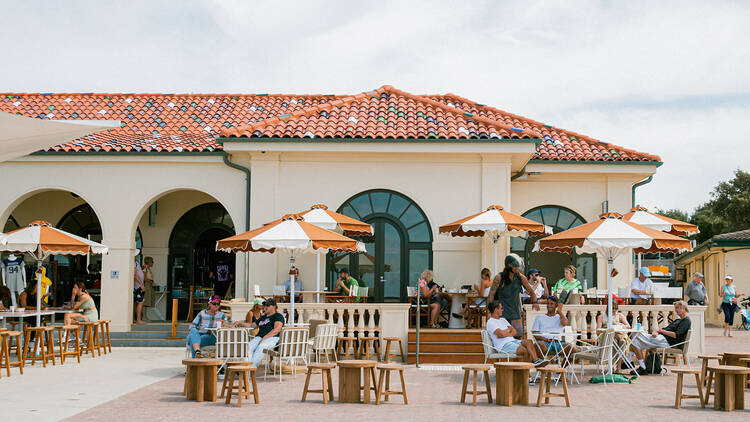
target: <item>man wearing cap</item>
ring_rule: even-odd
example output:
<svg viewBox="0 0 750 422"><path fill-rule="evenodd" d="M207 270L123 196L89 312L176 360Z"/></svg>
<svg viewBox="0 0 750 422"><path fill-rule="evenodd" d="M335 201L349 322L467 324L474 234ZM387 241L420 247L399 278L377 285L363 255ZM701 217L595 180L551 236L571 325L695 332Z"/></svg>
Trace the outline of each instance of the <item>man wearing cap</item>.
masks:
<svg viewBox="0 0 750 422"><path fill-rule="evenodd" d="M648 267L641 267L639 271L638 277L631 282L631 298L634 304L639 305L649 304L647 303L651 297L651 293L653 289L653 285Z"/></svg>
<svg viewBox="0 0 750 422"><path fill-rule="evenodd" d="M263 315L250 325L252 329L258 328L257 334L249 343L249 348L248 353L251 359L252 364L257 367L263 358L265 350L275 347L278 343L280 339L279 335L285 320L283 316L277 312L277 305L274 299L270 298L263 302Z"/></svg>
<svg viewBox="0 0 750 422"><path fill-rule="evenodd" d="M537 299L540 303L544 303L549 295L548 287L546 283L546 278L542 276L538 269L530 269L527 273L527 277L528 281L532 288ZM530 297L525 297L522 293L522 297L524 297L524 303L530 303Z"/></svg>
<svg viewBox="0 0 750 422"><path fill-rule="evenodd" d="M346 292L346 295L351 295L351 288L355 286L360 286L360 283L355 278L351 277L347 268L342 268L339 272L339 276L336 282L336 290L340 295L342 291ZM359 297L355 300L359 303Z"/></svg>
<svg viewBox="0 0 750 422"><path fill-rule="evenodd" d="M208 328L219 328L220 326L227 325L231 322L227 315L220 311L221 299L218 295L214 295L209 301L208 308L201 310L192 322L191 329L187 337L187 343L191 348L193 358L200 357L200 347L215 345L216 341L216 337L212 334L208 332Z"/></svg>
<svg viewBox="0 0 750 422"><path fill-rule="evenodd" d="M688 305L701 305L705 306L709 304L706 287L703 282L704 276L701 272L696 272L692 281L687 284L685 290L685 299L688 303Z"/></svg>

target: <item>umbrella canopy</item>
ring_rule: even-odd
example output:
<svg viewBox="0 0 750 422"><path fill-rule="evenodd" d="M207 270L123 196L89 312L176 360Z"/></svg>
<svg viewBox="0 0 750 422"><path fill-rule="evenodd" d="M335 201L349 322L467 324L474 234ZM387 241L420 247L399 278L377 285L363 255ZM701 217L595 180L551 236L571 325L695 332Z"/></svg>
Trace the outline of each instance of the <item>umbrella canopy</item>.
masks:
<svg viewBox="0 0 750 422"><path fill-rule="evenodd" d="M108 248L102 244L74 235L53 227L46 221L38 220L30 223L28 227L19 229L0 236L0 251L7 252L32 255L37 261L37 266L40 270L43 261L47 256L60 254L85 255L89 253L100 254L108 254ZM41 311L41 273L37 273L37 312ZM37 315L37 326L40 322L40 316Z"/></svg>
<svg viewBox="0 0 750 422"><path fill-rule="evenodd" d="M484 211L448 224L439 227L439 233L457 237L477 237L486 236L492 239L494 244L494 273L498 274L497 249L498 240L502 235L506 235L517 237L529 234L534 235L552 234L552 228L543 224L514 214L504 210L501 205L491 205Z"/></svg>
<svg viewBox="0 0 750 422"><path fill-rule="evenodd" d="M67 142L99 131L121 127L119 121L77 120L46 120L26 117L0 112L0 162L24 156L33 152Z"/></svg>
<svg viewBox="0 0 750 422"><path fill-rule="evenodd" d="M699 233L698 227L695 225L650 212L644 207L632 207L629 213L623 214L623 219L653 229L679 236L684 236Z"/></svg>

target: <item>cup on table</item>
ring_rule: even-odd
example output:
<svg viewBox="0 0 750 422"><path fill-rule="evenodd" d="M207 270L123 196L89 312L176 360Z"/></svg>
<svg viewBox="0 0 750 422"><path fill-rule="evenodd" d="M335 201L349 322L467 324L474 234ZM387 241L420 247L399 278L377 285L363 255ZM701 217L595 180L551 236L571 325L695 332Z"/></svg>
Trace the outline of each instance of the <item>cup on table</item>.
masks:
<svg viewBox="0 0 750 422"><path fill-rule="evenodd" d="M15 312L15 311L17 307L15 305L11 305L9 308L10 312Z"/></svg>

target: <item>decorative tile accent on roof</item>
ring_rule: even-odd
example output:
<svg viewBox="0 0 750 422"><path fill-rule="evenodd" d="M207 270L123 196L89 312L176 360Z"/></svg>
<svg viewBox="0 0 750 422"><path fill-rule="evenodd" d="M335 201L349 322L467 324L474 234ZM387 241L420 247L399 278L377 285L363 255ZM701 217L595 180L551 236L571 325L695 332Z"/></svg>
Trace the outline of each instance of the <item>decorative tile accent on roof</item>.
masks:
<svg viewBox="0 0 750 422"><path fill-rule="evenodd" d="M429 95L423 96L452 107L492 120L539 133L542 140L533 159L556 161L647 161L661 162L660 156L640 152L607 143L590 137L566 130L557 128L520 116L468 100L453 94L444 95Z"/></svg>
<svg viewBox="0 0 750 422"><path fill-rule="evenodd" d="M222 130L222 137L272 138L328 138L403 139L413 138L422 139L480 139L539 138L536 132L459 111L442 103L400 91L388 85L376 90L338 99L289 114L281 115L242 127Z"/></svg>
<svg viewBox="0 0 750 422"><path fill-rule="evenodd" d="M325 138L398 139L416 138L431 139L542 139L535 158L554 161L660 161L659 157L626 149L479 104L451 94L426 96L407 94L388 85L376 90L352 96L259 94L248 95L216 94L94 94L90 93L62 94L0 94L0 111L42 119L67 120L104 119L122 121L121 128L96 133L49 149L64 152L132 151L139 152L208 152L221 150L222 146L215 139L219 136L261 138Z"/></svg>

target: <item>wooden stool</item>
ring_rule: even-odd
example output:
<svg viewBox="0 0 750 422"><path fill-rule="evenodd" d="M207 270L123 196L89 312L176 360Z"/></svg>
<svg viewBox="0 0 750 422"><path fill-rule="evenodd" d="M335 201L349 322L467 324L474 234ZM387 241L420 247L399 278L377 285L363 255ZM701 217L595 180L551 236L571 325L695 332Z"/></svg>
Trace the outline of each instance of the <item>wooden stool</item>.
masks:
<svg viewBox="0 0 750 422"><path fill-rule="evenodd" d="M467 392L467 387L470 371L473 375L473 388L471 392L473 399L473 405L476 406L477 402L477 395L486 395L490 404L493 403L489 373L489 371L492 367L487 364L474 364L472 365L465 365L461 367L464 371L464 376L460 403L465 403L465 400ZM478 371L483 371L486 385L486 390L479 391L477 388L477 381Z"/></svg>
<svg viewBox="0 0 750 422"><path fill-rule="evenodd" d="M238 397L238 407L242 407L242 399L245 398L250 399L251 395L253 396L255 404L259 403L258 391L255 373L257 367L248 364L243 365L237 365L227 368L228 377L230 377L227 395L226 394L225 404L229 405L233 394ZM252 392L250 389L250 384L252 381ZM238 384L235 384L235 380L237 380Z"/></svg>
<svg viewBox="0 0 750 422"><path fill-rule="evenodd" d="M98 325L92 322L79 322L78 324L83 327L83 331L82 336L85 341L85 345L82 349L82 354L90 353L92 357L96 357L96 351L99 350L99 354L101 357L101 352L98 345Z"/></svg>
<svg viewBox="0 0 750 422"><path fill-rule="evenodd" d="M336 365L332 363L310 363L307 367L307 373L301 401L305 402L308 393L321 393L323 396L323 401L326 405L330 399L332 402L334 399L333 387L331 371ZM322 379L322 389L318 390L313 390L309 389L310 380L313 370L320 370Z"/></svg>
<svg viewBox="0 0 750 422"><path fill-rule="evenodd" d="M108 353L106 345L106 335L104 329L104 324L102 319L98 321L94 322L95 328L96 326L95 333L96 337L95 342L95 346L100 356Z"/></svg>
<svg viewBox="0 0 750 422"><path fill-rule="evenodd" d="M370 403L370 391L375 389L374 369L378 363L370 360L338 360L339 374L339 402L356 403L363 402L367 404ZM364 371L364 377L361 376ZM360 392L364 392L363 396Z"/></svg>
<svg viewBox="0 0 750 422"><path fill-rule="evenodd" d="M221 392L218 398L225 398L225 396L229 381L229 373L228 368L236 366L244 366L248 365L248 362L242 361L235 361L233 362L227 362L225 365L225 374L224 378Z"/></svg>
<svg viewBox="0 0 750 422"><path fill-rule="evenodd" d="M382 397L384 401L388 401L390 395L403 395L404 404L408 404L408 397L406 389L404 374L404 366L397 364L385 364L381 364L377 366L378 374L378 379L376 391L376 405L380 404L381 398ZM401 391L391 390L390 387L390 375L391 371L398 371L399 373L401 384Z"/></svg>
<svg viewBox="0 0 750 422"><path fill-rule="evenodd" d="M100 326L100 330L102 330L102 346L105 347L105 351L111 353L112 351L110 333L110 326L111 320L100 320L101 325Z"/></svg>
<svg viewBox="0 0 750 422"><path fill-rule="evenodd" d="M677 380L676 389L675 408L679 410L682 398L699 398L702 409L705 406L704 397L702 389L702 382L700 376L700 370L689 368L675 368L670 371L678 375ZM691 375L691 374L695 376L696 383L698 391L698 395L690 395L682 393L683 387L683 376L686 374Z"/></svg>
<svg viewBox="0 0 750 422"><path fill-rule="evenodd" d="M7 330L0 332L0 379L2 375L2 366L5 366L8 378L11 374L10 369L11 366L19 366L20 374L23 375L24 356L20 340L22 333L17 331L10 331ZM16 341L16 347L17 361L11 361L10 356L10 340L14 338Z"/></svg>
<svg viewBox="0 0 750 422"><path fill-rule="evenodd" d="M721 360L721 356L717 355L698 355L698 358L702 361L700 374L701 384L705 387L707 383L707 369L710 364L710 360L716 360L720 365ZM708 395L706 395L706 400L708 399Z"/></svg>
<svg viewBox="0 0 750 422"><path fill-rule="evenodd" d="M355 359L359 357L358 352L356 345L356 337L339 337L339 347L340 347L338 355L340 359L344 355L344 359L348 359L350 355L349 350L350 346Z"/></svg>
<svg viewBox="0 0 750 422"><path fill-rule="evenodd" d="M534 367L533 364L525 362L496 362L494 365L496 372L496 402L498 405L511 406L515 404L529 405L529 375L530 369Z"/></svg>
<svg viewBox="0 0 750 422"><path fill-rule="evenodd" d="M24 357L31 360L31 365L33 366L37 360L41 360L44 368L46 368L47 360L51 360L53 365L56 365L53 338L54 327L40 326L42 327L25 327L25 333L24 350L27 350L30 339L32 333L35 333L34 350L30 350L30 355ZM37 349L40 349L40 355L37 357Z"/></svg>
<svg viewBox="0 0 750 422"><path fill-rule="evenodd" d="M547 366L549 367L539 368L536 370L541 373L541 382L539 386L539 392L537 402L537 407L541 407L543 399L545 404L549 404L550 397L565 397L566 407L570 407L570 402L568 392L566 374L566 370L567 369L555 366ZM560 375L560 380L563 386L563 394L550 392L552 381L552 373Z"/></svg>
<svg viewBox="0 0 750 422"><path fill-rule="evenodd" d="M399 349L402 360L402 363L406 364L406 358L404 354L402 343L402 339L399 337L385 337L382 339L386 342L383 359L383 362L388 363L390 360L391 355L390 351L392 342L398 342Z"/></svg>
<svg viewBox="0 0 750 422"><path fill-rule="evenodd" d="M210 401L215 402L217 397L217 373L218 367L224 362L219 359L191 358L193 359L183 359L182 364L187 366L186 377L184 388L184 393L188 400L195 400L199 402L206 401Z"/></svg>
<svg viewBox="0 0 750 422"><path fill-rule="evenodd" d="M64 325L66 326L61 326L63 333L59 336L60 340L61 362L64 365L66 356L74 356L77 358L77 362L80 363L81 352L80 341L80 325ZM72 336L74 339L74 347L73 351L69 351L69 344Z"/></svg>
<svg viewBox="0 0 750 422"><path fill-rule="evenodd" d="M359 354L358 352L360 358L364 357L365 360L369 360L371 355L375 356L376 360L380 360L380 355L379 338L374 336L364 336L359 338ZM370 349L371 347L374 353L370 353Z"/></svg>
<svg viewBox="0 0 750 422"><path fill-rule="evenodd" d="M722 408L727 411L732 411L736 409L744 410L744 391L745 379L748 373L750 373L750 368L736 366L722 365L715 367L708 367L709 374L708 379L708 384L705 397L707 398L712 385L715 381L714 396L714 409L718 410Z"/></svg>

